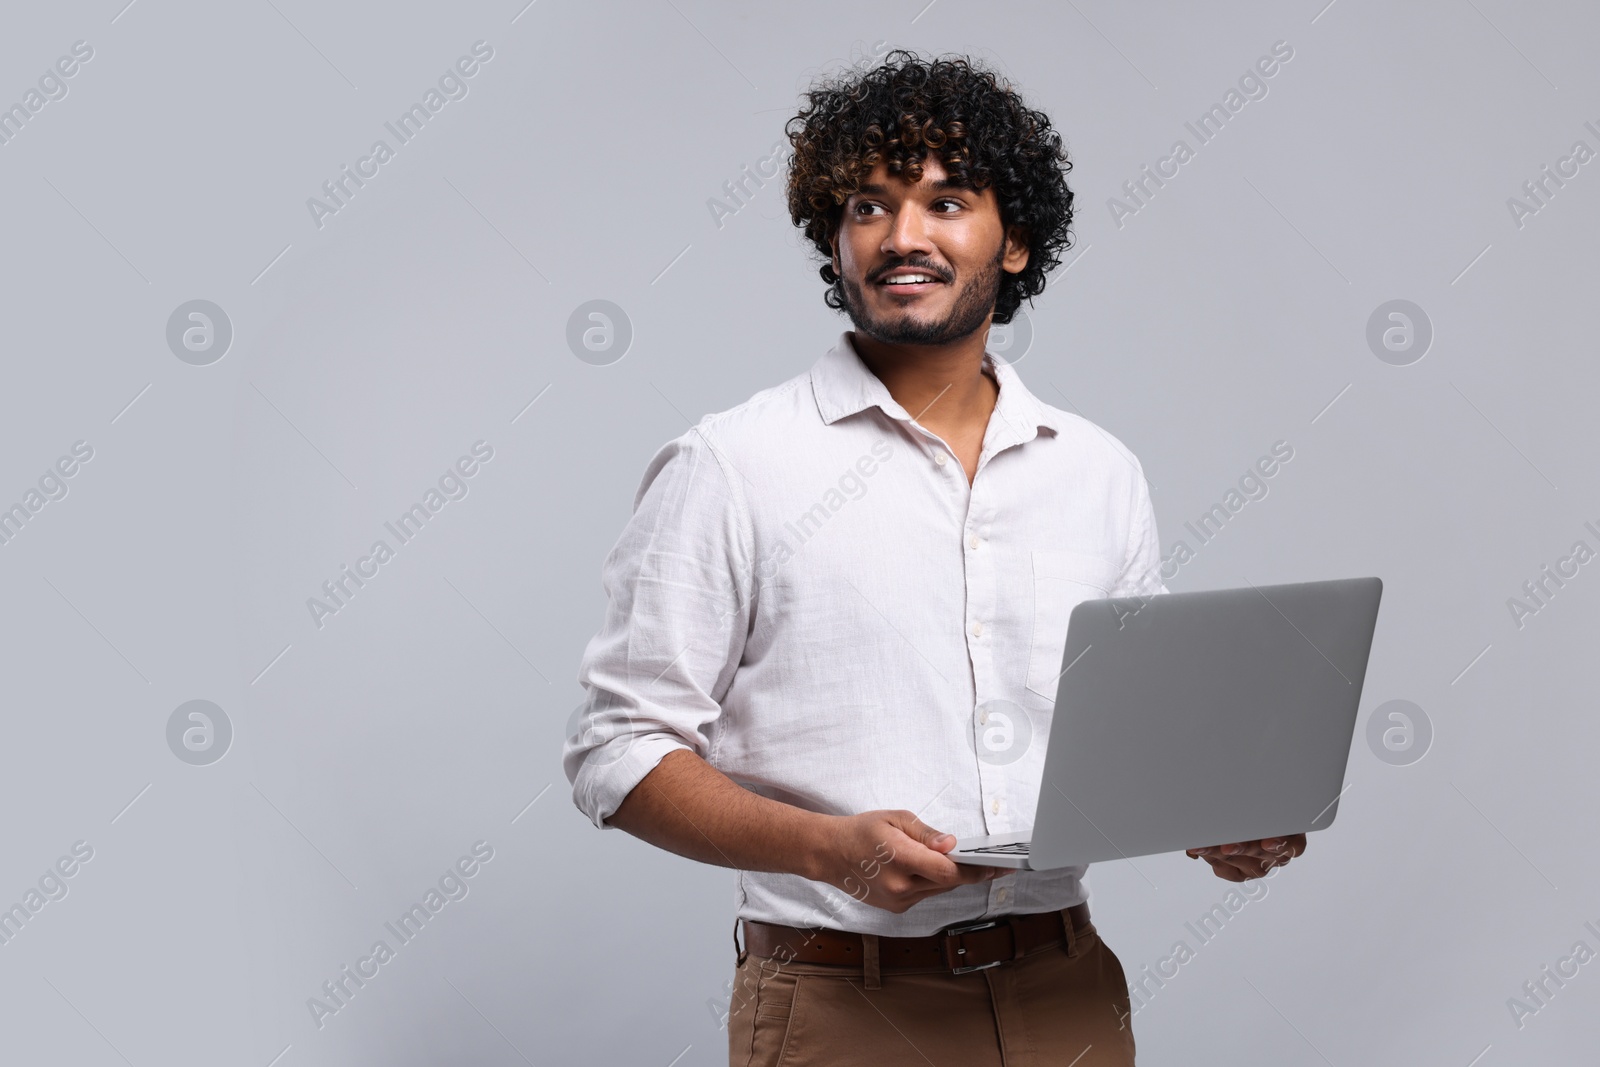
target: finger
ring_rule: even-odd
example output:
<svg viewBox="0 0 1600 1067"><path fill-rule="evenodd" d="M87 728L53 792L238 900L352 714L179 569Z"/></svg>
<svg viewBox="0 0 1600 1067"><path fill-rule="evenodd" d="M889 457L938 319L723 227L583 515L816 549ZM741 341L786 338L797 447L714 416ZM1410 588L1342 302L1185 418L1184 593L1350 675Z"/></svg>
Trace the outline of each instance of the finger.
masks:
<svg viewBox="0 0 1600 1067"><path fill-rule="evenodd" d="M1005 868L977 864L957 863L958 871L962 883L986 882L1005 875L1010 872Z"/></svg>
<svg viewBox="0 0 1600 1067"><path fill-rule="evenodd" d="M1237 851L1245 851L1252 848L1262 850L1270 854L1292 858L1304 851L1306 844L1306 835L1302 834L1288 835L1266 838L1256 841L1238 843L1234 846Z"/></svg>
<svg viewBox="0 0 1600 1067"><path fill-rule="evenodd" d="M1247 878L1257 878L1265 876L1273 868L1286 864L1288 860L1280 856L1265 853L1258 855L1252 851L1223 858Z"/></svg>
<svg viewBox="0 0 1600 1067"><path fill-rule="evenodd" d="M1217 876L1231 882L1240 882L1245 880L1245 875L1231 863L1225 860L1207 856L1206 858Z"/></svg>
<svg viewBox="0 0 1600 1067"><path fill-rule="evenodd" d="M1259 841L1237 842L1220 847L1220 856L1235 862L1250 865L1269 861L1273 863L1293 857L1285 849L1284 839L1269 838ZM1266 847L1274 843L1274 847Z"/></svg>
<svg viewBox="0 0 1600 1067"><path fill-rule="evenodd" d="M1278 861L1265 859L1260 859L1246 855L1216 857L1214 862L1219 865L1228 867L1239 874L1242 878L1254 878L1263 876Z"/></svg>
<svg viewBox="0 0 1600 1067"><path fill-rule="evenodd" d="M921 883L920 891L937 894L968 884L985 884L1014 873L1013 869L971 864L958 864L960 879L954 882L944 883L931 882L925 879L918 879Z"/></svg>
<svg viewBox="0 0 1600 1067"><path fill-rule="evenodd" d="M1214 867L1220 862L1240 877L1237 878L1218 872L1231 880L1241 880L1263 876L1274 867L1283 866L1305 848L1305 834L1298 834L1255 841L1235 842L1214 846L1186 850L1190 855L1212 861Z"/></svg>
<svg viewBox="0 0 1600 1067"><path fill-rule="evenodd" d="M921 868L913 869L905 868L905 873L912 878L938 887L942 890L965 884L970 884L989 881L1009 873L1009 869L981 864L956 861L948 860L953 868L945 878L929 878ZM933 856L949 856L943 849L936 847L932 849Z"/></svg>
<svg viewBox="0 0 1600 1067"><path fill-rule="evenodd" d="M920 877L937 886L946 887L962 884L967 880L965 872L967 868L948 858L942 850L928 846L902 833L897 840L892 841L893 858L885 864L909 876ZM954 847L952 837L948 847Z"/></svg>
<svg viewBox="0 0 1600 1067"><path fill-rule="evenodd" d="M1202 858L1215 863L1223 863L1245 872L1252 873L1263 871L1269 866L1269 853L1262 851L1253 851L1240 843L1232 843L1195 850L1198 858ZM1270 854L1275 859L1275 854Z"/></svg>
<svg viewBox="0 0 1600 1067"><path fill-rule="evenodd" d="M1275 854L1283 856L1287 859L1291 859L1303 853L1306 847L1306 834L1297 834L1264 839L1259 843L1262 847Z"/></svg>
<svg viewBox="0 0 1600 1067"><path fill-rule="evenodd" d="M991 872L997 869L978 865L958 864L955 880L930 878L923 874L905 870L899 871L907 886L909 891L922 891L935 888L945 888L961 884L986 880L992 877Z"/></svg>
<svg viewBox="0 0 1600 1067"><path fill-rule="evenodd" d="M888 813L888 821L907 836L927 848L942 853L947 852L955 846L956 838L952 835L926 824L912 812L904 810L896 810Z"/></svg>
<svg viewBox="0 0 1600 1067"><path fill-rule="evenodd" d="M889 812L887 817L890 827L900 831L905 840L905 847L896 847L893 864L908 874L925 878L935 885L945 887L963 884L970 880L964 876L964 867L947 858L946 854L956 846L957 840L955 836L925 824L911 811L897 810Z"/></svg>
<svg viewBox="0 0 1600 1067"><path fill-rule="evenodd" d="M915 874L907 874L909 892L942 892L967 884L986 883L1010 873L1007 869L969 864L958 864L958 878L953 881L939 881Z"/></svg>
<svg viewBox="0 0 1600 1067"><path fill-rule="evenodd" d="M1295 856L1293 843L1287 839L1268 838L1258 842L1249 843L1232 857L1235 862L1245 862L1250 870L1264 872L1269 869L1286 864Z"/></svg>
<svg viewBox="0 0 1600 1067"><path fill-rule="evenodd" d="M948 877L930 877L922 871L902 869L903 873L919 888L937 888L941 890L967 884L984 883L1012 873L1011 869L981 864L950 861L955 869Z"/></svg>

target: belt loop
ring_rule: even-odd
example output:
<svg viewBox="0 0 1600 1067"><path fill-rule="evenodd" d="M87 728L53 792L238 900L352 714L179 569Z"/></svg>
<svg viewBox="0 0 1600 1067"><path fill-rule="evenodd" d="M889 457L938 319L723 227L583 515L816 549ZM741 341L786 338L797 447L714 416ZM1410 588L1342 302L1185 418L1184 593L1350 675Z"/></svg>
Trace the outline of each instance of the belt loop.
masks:
<svg viewBox="0 0 1600 1067"><path fill-rule="evenodd" d="M880 948L878 935L869 933L862 933L864 986L868 989L878 989L882 987L880 969Z"/></svg>
<svg viewBox="0 0 1600 1067"><path fill-rule="evenodd" d="M740 936L742 920L736 917L734 921L733 938L736 950L736 965L742 965L748 954L748 948L740 945Z"/></svg>
<svg viewBox="0 0 1600 1067"><path fill-rule="evenodd" d="M1074 958L1078 955L1076 937L1070 908L1062 909L1058 912L1063 925L1065 938L1064 945L1066 953L1069 958Z"/></svg>

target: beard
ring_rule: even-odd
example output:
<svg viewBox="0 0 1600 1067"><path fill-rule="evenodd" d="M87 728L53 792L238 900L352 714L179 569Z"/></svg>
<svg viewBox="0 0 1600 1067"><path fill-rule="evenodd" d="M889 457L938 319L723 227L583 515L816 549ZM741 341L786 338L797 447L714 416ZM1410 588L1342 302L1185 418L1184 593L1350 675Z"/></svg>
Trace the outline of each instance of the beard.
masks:
<svg viewBox="0 0 1600 1067"><path fill-rule="evenodd" d="M979 273L962 285L948 314L939 319L926 320L912 307L899 308L877 317L867 307L861 284L851 277L840 280L846 310L856 330L874 340L887 344L910 345L943 345L967 337L982 327L994 309L1001 281L1005 244L1002 240L999 252Z"/></svg>

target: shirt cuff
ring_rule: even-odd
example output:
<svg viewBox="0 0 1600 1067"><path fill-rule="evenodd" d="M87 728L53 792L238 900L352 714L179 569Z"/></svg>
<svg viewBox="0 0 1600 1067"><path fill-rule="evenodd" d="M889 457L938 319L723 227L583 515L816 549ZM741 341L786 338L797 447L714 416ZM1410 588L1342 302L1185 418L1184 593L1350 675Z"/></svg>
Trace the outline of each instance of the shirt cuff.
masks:
<svg viewBox="0 0 1600 1067"><path fill-rule="evenodd" d="M600 829L615 829L603 821L613 814L639 782L670 752L677 749L696 751L693 747L674 737L661 734L625 734L589 751L579 767L573 783L573 803Z"/></svg>

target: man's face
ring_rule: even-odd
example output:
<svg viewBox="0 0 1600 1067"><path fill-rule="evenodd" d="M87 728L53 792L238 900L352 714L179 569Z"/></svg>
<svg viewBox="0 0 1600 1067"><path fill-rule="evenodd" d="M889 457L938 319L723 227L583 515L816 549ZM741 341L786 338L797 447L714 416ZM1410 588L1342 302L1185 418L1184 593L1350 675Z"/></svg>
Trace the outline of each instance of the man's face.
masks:
<svg viewBox="0 0 1600 1067"><path fill-rule="evenodd" d="M1021 227L1014 227L1007 242L992 187L981 192L947 183L948 175L937 155L931 154L924 160L921 180L914 185L889 173L883 161L847 201L833 243L833 267L840 275L846 310L857 331L885 344L946 345L988 326L1004 270L1015 274L1027 266L1028 252ZM930 280L912 284L895 281L919 273Z"/></svg>

